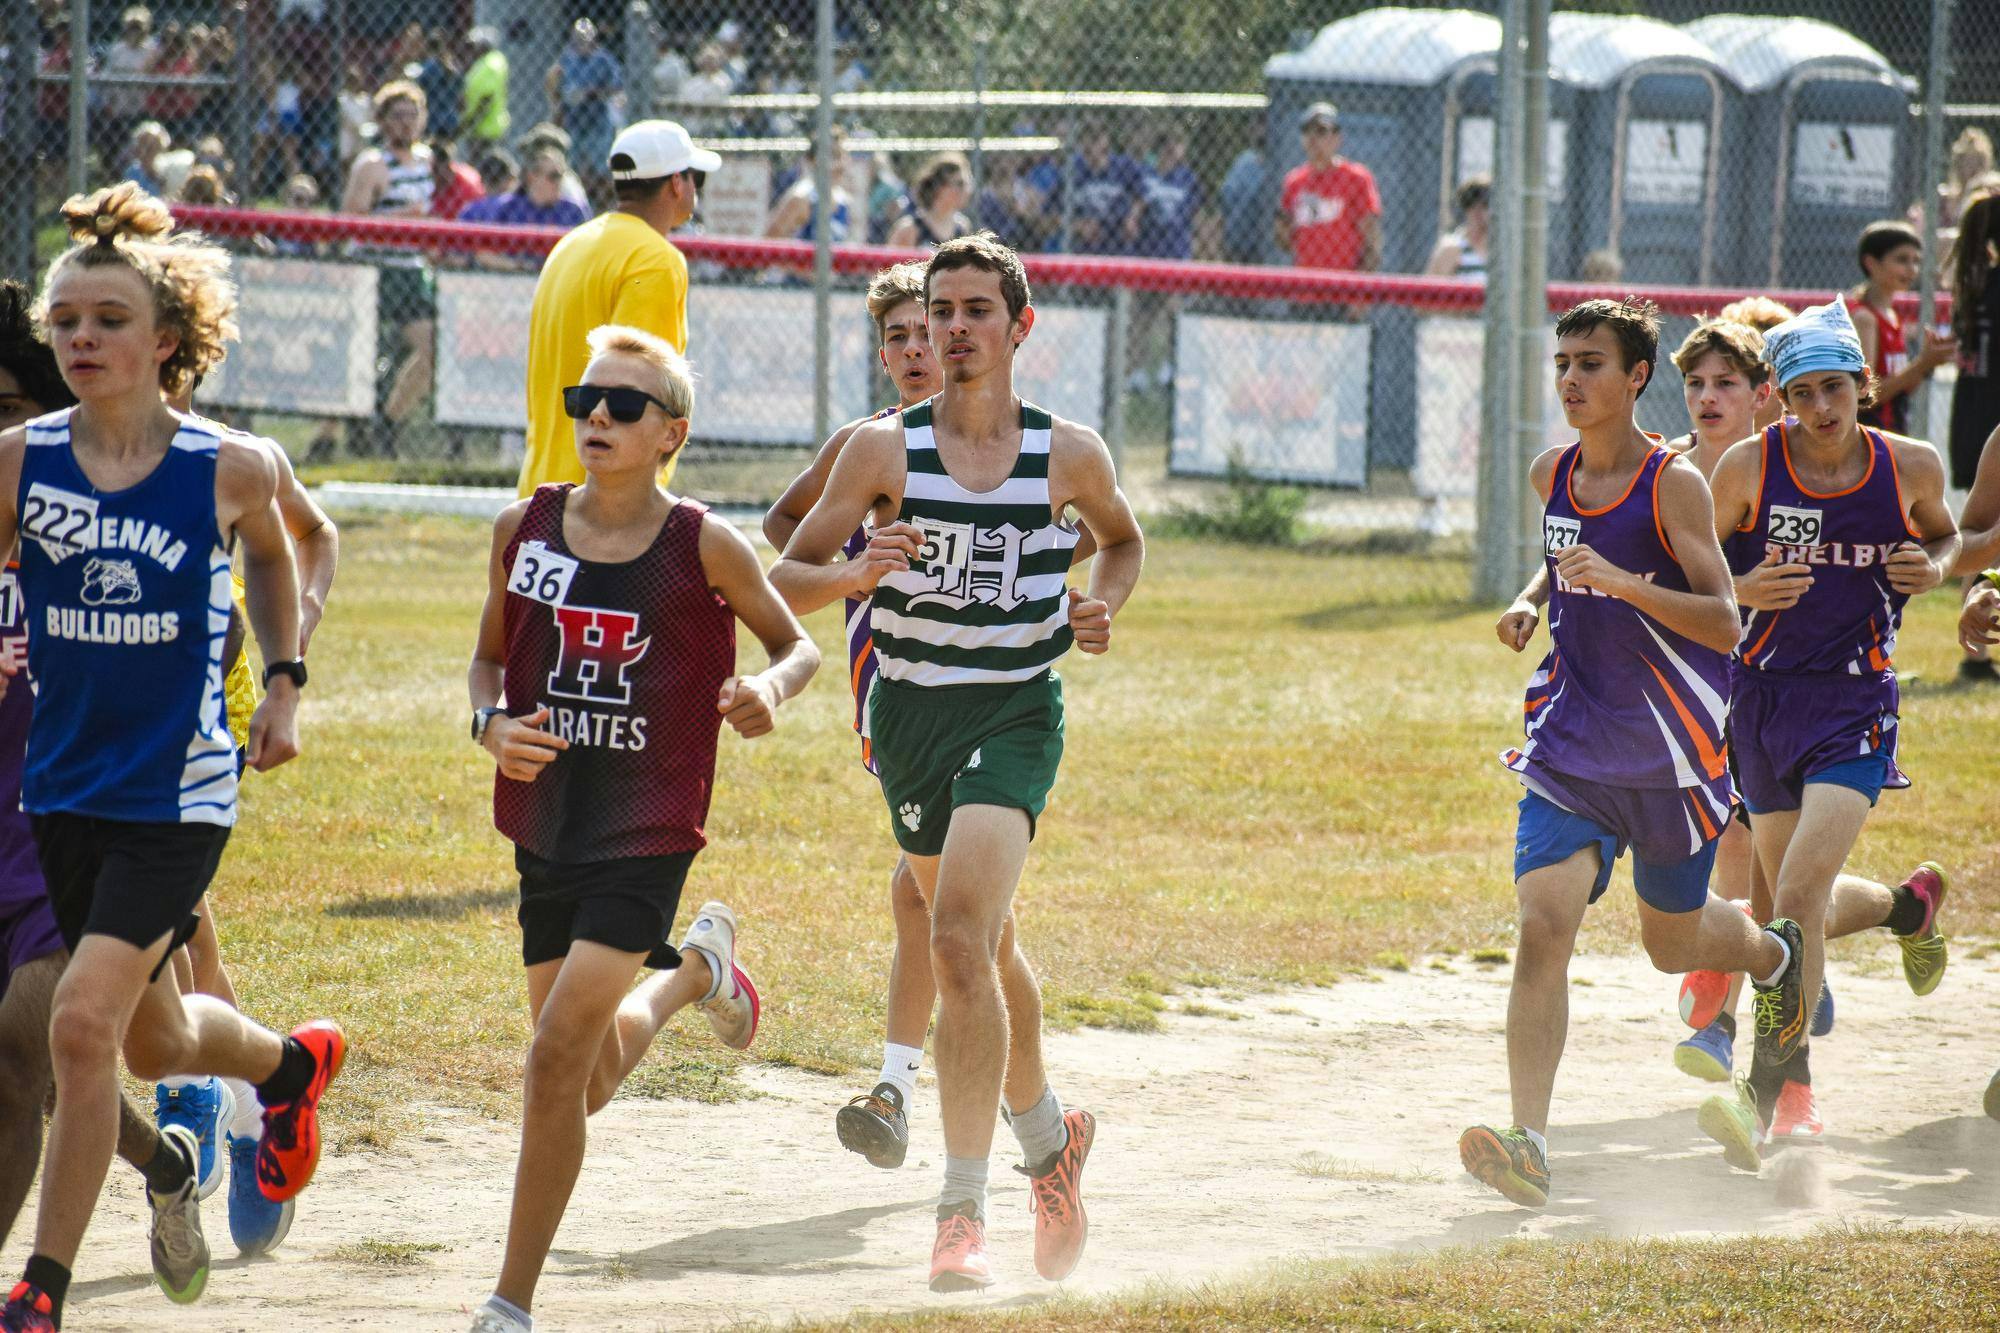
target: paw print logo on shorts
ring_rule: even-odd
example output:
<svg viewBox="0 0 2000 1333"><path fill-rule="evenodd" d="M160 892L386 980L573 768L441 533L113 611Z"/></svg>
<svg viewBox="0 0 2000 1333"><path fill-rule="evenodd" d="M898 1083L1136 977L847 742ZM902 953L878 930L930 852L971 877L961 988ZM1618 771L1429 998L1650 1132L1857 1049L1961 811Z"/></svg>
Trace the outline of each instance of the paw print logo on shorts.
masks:
<svg viewBox="0 0 2000 1333"><path fill-rule="evenodd" d="M903 823L912 831L917 831L920 826L922 812L920 805L913 803L904 803L899 809L899 815Z"/></svg>

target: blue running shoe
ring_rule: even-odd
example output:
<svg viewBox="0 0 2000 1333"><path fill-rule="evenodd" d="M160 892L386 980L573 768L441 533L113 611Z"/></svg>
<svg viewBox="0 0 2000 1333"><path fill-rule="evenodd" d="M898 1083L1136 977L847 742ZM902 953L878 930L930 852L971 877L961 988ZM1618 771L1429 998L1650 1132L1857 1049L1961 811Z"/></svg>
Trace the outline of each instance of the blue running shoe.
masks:
<svg viewBox="0 0 2000 1333"><path fill-rule="evenodd" d="M223 1181L223 1160L219 1150L223 1127L233 1117L235 1098L220 1078L210 1076L201 1082L176 1088L156 1084L156 1123L163 1130L173 1125L184 1126L195 1136L199 1147L197 1198L204 1200L211 1196Z"/></svg>
<svg viewBox="0 0 2000 1333"><path fill-rule="evenodd" d="M230 1188L228 1200L229 1225L231 1236L241 1255L247 1258L267 1253L277 1247L285 1238L293 1221L295 1200L274 1203L265 1198L257 1183L257 1139L238 1137L233 1134L226 1136L230 1160Z"/></svg>
<svg viewBox="0 0 2000 1333"><path fill-rule="evenodd" d="M1674 1052L1674 1065L1682 1072L1706 1081L1725 1082L1731 1080L1733 1064L1733 1038L1718 1021L1706 1026L1678 1044Z"/></svg>
<svg viewBox="0 0 2000 1333"><path fill-rule="evenodd" d="M1827 1035L1833 1030L1835 1021L1835 1007L1834 998L1824 978L1810 1029L1810 1035L1814 1037L1822 1037Z"/></svg>

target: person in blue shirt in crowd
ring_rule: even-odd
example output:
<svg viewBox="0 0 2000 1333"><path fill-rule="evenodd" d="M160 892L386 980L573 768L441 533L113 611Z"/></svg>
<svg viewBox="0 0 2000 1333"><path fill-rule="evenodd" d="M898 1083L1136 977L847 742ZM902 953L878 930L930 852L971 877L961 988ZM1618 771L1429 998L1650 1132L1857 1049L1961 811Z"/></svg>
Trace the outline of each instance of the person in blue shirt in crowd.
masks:
<svg viewBox="0 0 2000 1333"><path fill-rule="evenodd" d="M589 18L579 18L572 26L570 40L548 71L545 82L549 104L554 110L554 120L571 138L576 161L594 198L607 188L604 174L615 129L611 113L611 97L622 89L622 69L617 60L599 45L596 27Z"/></svg>
<svg viewBox="0 0 2000 1333"><path fill-rule="evenodd" d="M585 210L562 194L562 185L568 164L559 150L546 146L530 154L521 172L518 189L469 202L459 214L459 221L500 225L574 227L588 220ZM512 255L481 251L478 260L483 267L537 270L542 256L532 251ZM498 169L505 164L492 161L482 161L482 177L488 167ZM488 160L498 153L488 153Z"/></svg>
<svg viewBox="0 0 2000 1333"><path fill-rule="evenodd" d="M1127 221L1142 195L1143 171L1130 156L1112 151L1109 132L1101 121L1091 118L1080 123L1075 140L1078 151L1071 157L1049 202L1049 211L1055 218L1067 218L1069 235L1066 249L1078 254L1120 254L1129 251ZM1073 192L1066 210L1064 202L1065 192Z"/></svg>
<svg viewBox="0 0 2000 1333"><path fill-rule="evenodd" d="M1252 127L1250 141L1233 160L1220 186L1220 204L1223 227L1223 256L1230 262L1251 264L1268 262L1267 247L1270 237L1269 219L1274 205L1267 195L1269 179L1264 147L1265 124L1261 116Z"/></svg>
<svg viewBox="0 0 2000 1333"><path fill-rule="evenodd" d="M1189 260L1192 256L1194 223L1205 197L1202 185L1186 160L1187 137L1178 126L1169 126L1159 134L1151 162L1142 169L1139 194L1127 219L1127 238L1134 254L1165 259Z"/></svg>

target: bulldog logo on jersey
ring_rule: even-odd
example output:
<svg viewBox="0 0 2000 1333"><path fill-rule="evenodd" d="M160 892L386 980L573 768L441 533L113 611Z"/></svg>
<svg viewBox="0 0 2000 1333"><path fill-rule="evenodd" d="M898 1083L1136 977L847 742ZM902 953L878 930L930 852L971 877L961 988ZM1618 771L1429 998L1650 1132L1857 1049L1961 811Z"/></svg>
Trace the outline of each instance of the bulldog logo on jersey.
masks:
<svg viewBox="0 0 2000 1333"><path fill-rule="evenodd" d="M141 599L142 593L135 562L92 557L84 566L81 599L88 607L133 605Z"/></svg>
<svg viewBox="0 0 2000 1333"><path fill-rule="evenodd" d="M1029 534L1010 523L991 529L919 518L916 522L927 538L917 560L928 586L908 599L911 608L935 603L956 610L977 602L1011 612L1029 600L1018 591L1020 557Z"/></svg>
<svg viewBox="0 0 2000 1333"><path fill-rule="evenodd" d="M634 613L597 608L560 606L552 609L561 639L560 658L547 683L549 694L604 704L629 705L633 693L628 670L644 657L650 645L650 637L638 637L639 617Z"/></svg>

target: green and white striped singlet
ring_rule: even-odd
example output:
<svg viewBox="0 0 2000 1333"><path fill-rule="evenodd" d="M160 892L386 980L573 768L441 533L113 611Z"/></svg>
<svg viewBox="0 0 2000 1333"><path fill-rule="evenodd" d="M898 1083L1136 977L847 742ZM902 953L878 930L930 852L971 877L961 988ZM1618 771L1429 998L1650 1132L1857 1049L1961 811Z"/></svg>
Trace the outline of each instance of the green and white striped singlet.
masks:
<svg viewBox="0 0 2000 1333"><path fill-rule="evenodd" d="M1048 477L1052 420L1047 412L1023 402L1021 451L1008 478L993 490L976 493L959 486L942 464L933 434L931 401L903 411L907 472L899 519L922 529L927 541L909 570L891 573L877 586L872 609L873 638L882 677L924 687L1021 682L1044 674L1072 645L1066 602L1066 577L1079 533L1074 525L1056 520L1051 508Z"/></svg>

